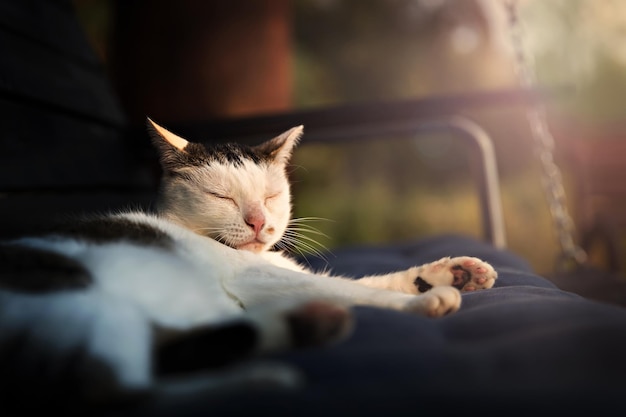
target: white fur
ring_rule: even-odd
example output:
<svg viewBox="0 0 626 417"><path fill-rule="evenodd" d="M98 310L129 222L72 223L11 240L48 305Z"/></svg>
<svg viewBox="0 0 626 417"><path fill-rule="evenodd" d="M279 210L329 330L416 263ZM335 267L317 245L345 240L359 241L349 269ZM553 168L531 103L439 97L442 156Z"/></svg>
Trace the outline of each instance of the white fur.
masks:
<svg viewBox="0 0 626 417"><path fill-rule="evenodd" d="M7 343L21 335L26 344L22 348L23 367L27 369L29 363L39 364L45 361L49 374L62 371L78 348L86 349L88 356L98 359L114 370L117 378L116 384L129 389L147 388L152 381L150 369L151 335L151 324L143 311L132 303L114 296L94 290L87 292L67 292L37 296L18 294L0 291L0 345Z"/></svg>
<svg viewBox="0 0 626 417"><path fill-rule="evenodd" d="M363 304L410 311L437 316L459 307L460 297L457 290L449 287L440 287L441 291L419 296L369 288L353 281L294 271L273 265L263 256L247 251L239 251L194 233L171 222L144 213L130 213L118 216L153 226L165 232L175 240L176 245L173 251L127 243L96 244L68 239L51 238L24 239L14 243L42 248L72 257L89 269L96 283L85 291L69 291L42 296L0 294L0 335L8 336L14 328L23 329L27 324L34 339L50 345L50 353L67 351L78 345L87 346L90 354L115 368L119 384L129 389L151 384L149 362L151 325L157 324L168 328L184 330L203 325L218 324L244 315L241 306L248 309L260 306L294 303L317 299L348 305ZM269 338L262 343L266 349L282 344L281 338L286 339L285 330L277 323L268 328Z"/></svg>

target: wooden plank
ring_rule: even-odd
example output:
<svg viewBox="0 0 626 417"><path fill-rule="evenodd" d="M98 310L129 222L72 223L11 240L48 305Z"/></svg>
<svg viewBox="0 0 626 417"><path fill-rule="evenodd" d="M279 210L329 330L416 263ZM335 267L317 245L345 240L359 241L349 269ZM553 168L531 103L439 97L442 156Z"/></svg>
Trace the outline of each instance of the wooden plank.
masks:
<svg viewBox="0 0 626 417"><path fill-rule="evenodd" d="M0 31L0 55L12 58L0 60L0 97L30 102L35 105L66 111L77 116L97 120L102 123L114 126L123 126L125 121L118 102L114 96L110 84L102 71L72 61L54 51L5 31Z"/></svg>
<svg viewBox="0 0 626 417"><path fill-rule="evenodd" d="M2 128L0 139L0 190L40 189L47 187L65 188L94 186L107 187L133 187L150 185L152 176L146 161L133 149L121 130L64 115L47 110L31 107L0 99L0 117Z"/></svg>

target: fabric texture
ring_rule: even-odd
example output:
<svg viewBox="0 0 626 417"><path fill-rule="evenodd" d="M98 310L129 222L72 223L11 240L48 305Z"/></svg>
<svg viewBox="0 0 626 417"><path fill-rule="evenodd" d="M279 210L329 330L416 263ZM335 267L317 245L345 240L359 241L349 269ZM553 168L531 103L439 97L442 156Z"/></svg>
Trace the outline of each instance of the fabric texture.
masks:
<svg viewBox="0 0 626 417"><path fill-rule="evenodd" d="M527 262L509 252L497 250L485 243L466 238L446 236L393 246L351 248L334 252L336 256L329 258L333 272L355 276L395 270L449 256L467 255L479 257L493 264L500 276L493 289L463 294L463 305L458 313L440 319L429 319L401 312L368 307L354 308L356 323L352 336L344 342L328 347L291 352L271 357L298 366L309 380L303 389L292 391L259 390L209 398L190 398L174 407L161 408L158 413L233 415L354 416L453 415L551 415L626 415L626 309L593 301L561 290L545 279L534 274ZM314 268L327 266L320 260L308 260Z"/></svg>

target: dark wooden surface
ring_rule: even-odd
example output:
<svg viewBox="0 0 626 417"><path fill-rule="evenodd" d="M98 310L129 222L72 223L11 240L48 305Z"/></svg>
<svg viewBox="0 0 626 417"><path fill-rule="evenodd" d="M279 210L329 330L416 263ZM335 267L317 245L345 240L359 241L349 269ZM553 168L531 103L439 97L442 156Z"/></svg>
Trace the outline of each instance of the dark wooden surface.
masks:
<svg viewBox="0 0 626 417"><path fill-rule="evenodd" d="M151 199L155 181L154 174L141 159L141 155L127 139L127 123L101 63L94 54L74 13L70 0L0 0L0 142L0 237L32 230L58 216L116 208L130 204L144 204Z"/></svg>

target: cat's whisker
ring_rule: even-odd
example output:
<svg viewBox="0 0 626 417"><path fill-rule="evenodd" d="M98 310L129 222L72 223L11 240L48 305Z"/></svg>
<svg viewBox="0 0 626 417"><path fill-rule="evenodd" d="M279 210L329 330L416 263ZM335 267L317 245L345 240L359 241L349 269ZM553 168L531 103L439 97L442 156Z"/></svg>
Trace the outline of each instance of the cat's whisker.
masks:
<svg viewBox="0 0 626 417"><path fill-rule="evenodd" d="M291 230L299 232L304 232L313 234L325 237L330 239L330 236L329 236L317 228L304 222L311 221L331 221L333 220L317 217L300 217L302 218L291 219L288 224L288 230Z"/></svg>
<svg viewBox="0 0 626 417"><path fill-rule="evenodd" d="M311 254L323 260L327 263L330 262L323 251L330 253L326 247L310 237L291 231L293 232L286 232L281 241L289 248L297 251L304 256L302 249ZM318 249L315 245L319 246L322 250ZM312 243L305 242L307 241Z"/></svg>
<svg viewBox="0 0 626 417"><path fill-rule="evenodd" d="M320 230L316 228L311 227L307 225L297 225L293 226L290 226L286 229L289 231L309 233L320 235L325 235L325 233ZM326 237L330 237L327 234Z"/></svg>
<svg viewBox="0 0 626 417"><path fill-rule="evenodd" d="M224 228L220 227L199 227L201 228L196 228L192 229L195 233L208 231L210 232L225 233L225 232Z"/></svg>
<svg viewBox="0 0 626 417"><path fill-rule="evenodd" d="M294 252L294 251L298 253L307 264L309 268L312 268L312 266L308 260L303 250L301 249L295 244L291 242L287 242L286 240L281 240L275 244L275 248L279 250L282 250ZM328 267L328 262L329 261L325 260L327 265Z"/></svg>
<svg viewBox="0 0 626 417"><path fill-rule="evenodd" d="M323 257L318 247L325 251L329 251L327 247L315 239L307 235L308 234L323 236L329 239L329 236L317 229L305 223L301 223L296 227L292 226L286 229L283 239L288 238L291 245L297 245L299 244L308 251L312 251L317 256ZM310 242L305 246L306 241Z"/></svg>
<svg viewBox="0 0 626 417"><path fill-rule="evenodd" d="M334 222L334 220L332 219L320 217L312 216L307 216L305 217L299 217L290 219L290 222L312 221L323 221Z"/></svg>
<svg viewBox="0 0 626 417"><path fill-rule="evenodd" d="M318 230L314 230L303 228L293 228L293 227L289 229L289 230L295 233L299 233L303 232L302 234L308 233L311 234L324 237L330 239L331 239L331 237L323 232L322 232Z"/></svg>
<svg viewBox="0 0 626 417"><path fill-rule="evenodd" d="M319 230L318 228L309 223L309 222L316 221L317 218L298 218L288 222L289 227L300 227L307 228L313 230ZM331 220L319 218L319 221L325 220L329 221Z"/></svg>
<svg viewBox="0 0 626 417"><path fill-rule="evenodd" d="M313 243L325 250L327 249L325 246L313 238L294 230L289 230L289 231L285 233L296 239L303 239Z"/></svg>
<svg viewBox="0 0 626 417"><path fill-rule="evenodd" d="M288 224L291 225L296 225L314 228L316 228L306 222L317 222L324 221L331 222L334 220L324 218L316 217L303 217L299 218L291 219Z"/></svg>
<svg viewBox="0 0 626 417"><path fill-rule="evenodd" d="M298 253L304 257L306 257L306 255L303 250L292 242L291 242L287 240L280 240L275 246L279 249L289 251L294 251Z"/></svg>
<svg viewBox="0 0 626 417"><path fill-rule="evenodd" d="M331 263L324 253L309 245L300 243L300 246L310 255L312 255L324 261L327 267ZM306 260L306 255L301 249L297 249L302 255ZM310 263L309 266L311 266Z"/></svg>
<svg viewBox="0 0 626 417"><path fill-rule="evenodd" d="M326 267L330 266L327 258L320 252L313 248L308 249L300 248L301 245L296 244L292 242L286 242L282 241L279 248L282 249L293 252L297 252L301 257L307 264L310 269L312 266L308 259L307 254L315 256L321 259L326 263Z"/></svg>

